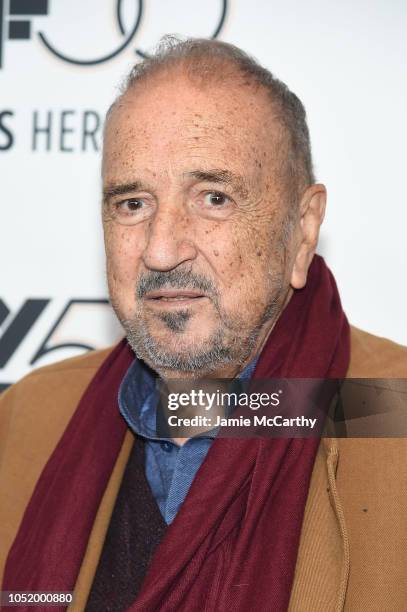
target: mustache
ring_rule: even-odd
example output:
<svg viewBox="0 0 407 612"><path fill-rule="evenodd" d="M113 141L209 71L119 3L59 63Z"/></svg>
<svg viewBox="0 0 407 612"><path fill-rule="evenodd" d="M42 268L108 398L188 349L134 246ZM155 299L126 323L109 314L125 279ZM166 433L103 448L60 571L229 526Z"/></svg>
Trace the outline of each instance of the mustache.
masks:
<svg viewBox="0 0 407 612"><path fill-rule="evenodd" d="M141 275L137 283L136 294L138 298L143 298L147 292L163 288L188 289L194 289L202 292L203 294L217 298L218 294L212 281L201 274L185 270L171 270L167 272L151 271Z"/></svg>

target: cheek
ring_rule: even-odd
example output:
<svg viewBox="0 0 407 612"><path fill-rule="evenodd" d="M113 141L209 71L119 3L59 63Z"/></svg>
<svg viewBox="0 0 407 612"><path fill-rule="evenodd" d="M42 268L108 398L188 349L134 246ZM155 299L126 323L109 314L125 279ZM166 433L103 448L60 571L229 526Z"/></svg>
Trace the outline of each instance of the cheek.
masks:
<svg viewBox="0 0 407 612"><path fill-rule="evenodd" d="M224 308L232 312L238 312L249 319L251 315L255 317L266 308L273 293L278 290L280 284L277 279L282 275L282 263L272 247L270 241L259 230L254 237L252 232L245 232L243 239L234 237L230 241L227 249L218 249L218 257L212 256L212 260L217 260L217 273L221 283L222 291L222 300Z"/></svg>
<svg viewBox="0 0 407 612"><path fill-rule="evenodd" d="M134 228L125 228L115 225L109 225L109 227L105 227L105 243L107 274L110 294L112 298L116 303L121 304L134 305L134 296L136 280L140 263L141 253L138 246L140 242L134 232Z"/></svg>
<svg viewBox="0 0 407 612"><path fill-rule="evenodd" d="M234 310L244 306L249 296L253 296L253 291L257 286L262 274L258 267L263 266L247 247L239 241L230 236L229 240L222 244L218 242L210 248L209 252L212 266L215 271L224 308Z"/></svg>
<svg viewBox="0 0 407 612"><path fill-rule="evenodd" d="M232 318L238 317L241 320L243 325L249 328L257 324L262 318L265 312L272 302L278 297L280 290L280 282L275 280L270 273L271 267L277 268L273 263L264 259L263 256L258 256L256 251L253 253L246 253L240 265L236 267L236 274L231 278L232 283L225 287L222 303L225 310Z"/></svg>
<svg viewBox="0 0 407 612"><path fill-rule="evenodd" d="M254 276L256 277L260 276L265 266L265 260L268 254L265 243L265 239L258 228L252 228L245 224L237 224L229 227L227 232L215 236L216 240L212 242L210 251L212 260L218 271L218 275L222 278L224 283L235 286L237 282L245 283Z"/></svg>
<svg viewBox="0 0 407 612"><path fill-rule="evenodd" d="M208 227L199 234L200 238L199 243L200 250L209 264L217 280L218 288L221 293L228 291L236 284L236 280L239 276L239 269L242 265L243 257L239 243L233 238L233 228L225 224L216 224Z"/></svg>

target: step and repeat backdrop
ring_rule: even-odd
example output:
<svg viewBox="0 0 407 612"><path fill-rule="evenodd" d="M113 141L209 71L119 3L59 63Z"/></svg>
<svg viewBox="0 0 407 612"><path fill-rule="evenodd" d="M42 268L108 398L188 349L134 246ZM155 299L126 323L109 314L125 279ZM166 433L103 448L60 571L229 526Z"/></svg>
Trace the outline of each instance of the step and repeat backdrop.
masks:
<svg viewBox="0 0 407 612"><path fill-rule="evenodd" d="M100 152L104 114L118 91L118 84L133 64L150 52L165 33L216 38L237 44L256 57L296 92L307 107L317 178L328 187L328 209L319 249L336 275L345 309L352 324L407 345L407 291L406 287L407 235L406 161L407 56L407 3L403 0L77 0L0 0L0 273L0 383L3 388L36 367L115 342L122 333L108 303L100 215Z"/></svg>

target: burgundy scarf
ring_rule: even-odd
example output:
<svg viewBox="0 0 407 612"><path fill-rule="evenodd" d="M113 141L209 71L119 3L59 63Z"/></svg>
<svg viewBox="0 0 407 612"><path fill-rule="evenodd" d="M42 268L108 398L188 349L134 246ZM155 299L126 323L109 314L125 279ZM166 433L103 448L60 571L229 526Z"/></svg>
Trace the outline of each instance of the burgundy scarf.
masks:
<svg viewBox="0 0 407 612"><path fill-rule="evenodd" d="M141 592L129 610L136 612L205 610L244 612L250 609L282 611L287 609L294 575L304 510L319 439L222 439L218 438L213 443L176 518L168 528L153 558ZM73 591L97 510L123 441L126 425L119 413L117 401L118 388L134 356L124 340L107 358L88 387L60 441L45 467L34 491L6 563L2 590ZM321 257L315 256L310 268L306 288L294 292L263 348L253 378L344 378L349 364L349 325L343 312L334 279Z"/></svg>

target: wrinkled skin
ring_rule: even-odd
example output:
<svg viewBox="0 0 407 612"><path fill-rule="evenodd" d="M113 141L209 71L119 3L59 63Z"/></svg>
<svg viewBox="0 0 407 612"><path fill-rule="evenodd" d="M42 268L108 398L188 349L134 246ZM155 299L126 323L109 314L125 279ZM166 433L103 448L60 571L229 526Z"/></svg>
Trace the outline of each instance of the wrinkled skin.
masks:
<svg viewBox="0 0 407 612"><path fill-rule="evenodd" d="M269 97L261 89L239 82L195 84L178 71L169 73L158 74L137 85L118 102L107 123L103 161L104 205L103 212L109 291L114 308L136 353L163 377L188 376L234 376L259 352L293 290L304 286L324 213L325 189L321 184L305 188L288 240L283 238L288 209L280 170L286 146L284 137L274 117ZM189 288L194 295L184 295Z"/></svg>

